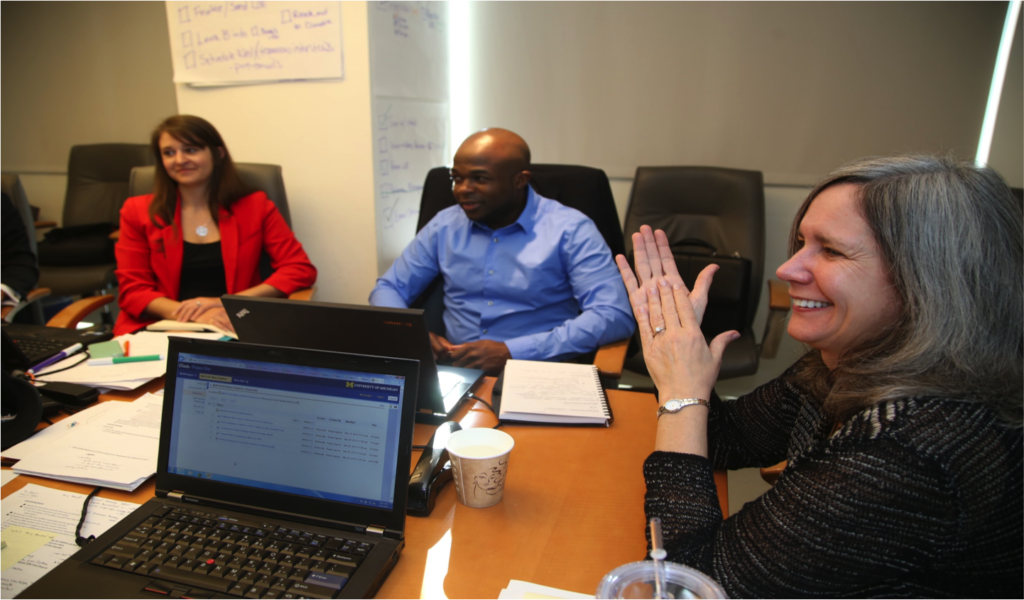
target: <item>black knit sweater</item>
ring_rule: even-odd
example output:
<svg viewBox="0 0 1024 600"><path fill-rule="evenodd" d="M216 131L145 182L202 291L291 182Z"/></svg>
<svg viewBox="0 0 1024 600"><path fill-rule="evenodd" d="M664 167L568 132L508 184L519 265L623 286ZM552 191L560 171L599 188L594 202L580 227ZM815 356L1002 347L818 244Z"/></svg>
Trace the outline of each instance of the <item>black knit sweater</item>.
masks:
<svg viewBox="0 0 1024 600"><path fill-rule="evenodd" d="M731 403L712 398L709 432L711 460L688 454L653 452L645 463L647 517L661 517L669 560L695 567L715 578L732 597L1024 597L1024 447L1021 428L1005 428L995 414L981 404L951 400L918 398L888 402L858 413L830 436L834 425L824 416L820 403L780 378ZM711 469L768 466L785 459L790 463L773 488L723 522Z"/></svg>

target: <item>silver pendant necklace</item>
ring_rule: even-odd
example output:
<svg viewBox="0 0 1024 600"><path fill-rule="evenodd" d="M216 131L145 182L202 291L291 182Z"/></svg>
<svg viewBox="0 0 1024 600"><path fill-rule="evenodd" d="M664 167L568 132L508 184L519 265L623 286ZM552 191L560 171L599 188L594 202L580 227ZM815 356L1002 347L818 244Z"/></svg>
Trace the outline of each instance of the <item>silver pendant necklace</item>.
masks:
<svg viewBox="0 0 1024 600"><path fill-rule="evenodd" d="M207 225L210 222L208 221L203 224L196 227L195 232L199 237L206 237L209 232Z"/></svg>

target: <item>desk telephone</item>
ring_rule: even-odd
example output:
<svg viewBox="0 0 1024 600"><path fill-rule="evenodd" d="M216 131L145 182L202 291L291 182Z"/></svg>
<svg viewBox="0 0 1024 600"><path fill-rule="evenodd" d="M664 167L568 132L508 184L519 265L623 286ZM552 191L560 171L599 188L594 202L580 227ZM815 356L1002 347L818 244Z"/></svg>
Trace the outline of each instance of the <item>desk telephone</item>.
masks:
<svg viewBox="0 0 1024 600"><path fill-rule="evenodd" d="M407 513L414 516L429 516L433 509L440 490L446 482L451 480L453 476L446 446L449 437L456 431L462 430L458 422L448 421L438 426L423 452L410 478L408 493Z"/></svg>

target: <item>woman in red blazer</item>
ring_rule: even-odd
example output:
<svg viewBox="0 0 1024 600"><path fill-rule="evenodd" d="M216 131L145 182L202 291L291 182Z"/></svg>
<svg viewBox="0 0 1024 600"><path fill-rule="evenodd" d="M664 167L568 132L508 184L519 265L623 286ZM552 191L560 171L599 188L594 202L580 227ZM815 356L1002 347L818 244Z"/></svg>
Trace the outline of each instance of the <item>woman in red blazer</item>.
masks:
<svg viewBox="0 0 1024 600"><path fill-rule="evenodd" d="M151 143L158 160L153 194L129 198L121 210L120 238L116 246L120 312L113 332L117 335L136 331L161 318L212 324L224 329L232 329L219 297L225 294L280 297L315 284L316 270L274 204L263 192L248 190L238 176L228 150L217 130L208 122L196 116L183 115L167 118L153 133ZM260 277L258 264L263 250L270 256L274 273L264 281Z"/></svg>

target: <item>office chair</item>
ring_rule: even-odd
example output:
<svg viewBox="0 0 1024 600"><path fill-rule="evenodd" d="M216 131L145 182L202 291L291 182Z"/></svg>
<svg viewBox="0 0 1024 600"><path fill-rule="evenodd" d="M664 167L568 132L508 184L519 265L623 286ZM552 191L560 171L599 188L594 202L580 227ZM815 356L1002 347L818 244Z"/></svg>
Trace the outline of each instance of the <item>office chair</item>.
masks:
<svg viewBox="0 0 1024 600"><path fill-rule="evenodd" d="M287 224L291 228L290 212L282 172L280 165L235 162L235 167L243 183L252 189L263 191L275 205ZM139 166L131 170L128 188L128 197L150 194L154 190L155 166ZM273 273L269 257L264 251L260 261L260 275L265 279ZM288 298L295 300L311 300L316 288L314 286L292 293Z"/></svg>
<svg viewBox="0 0 1024 600"><path fill-rule="evenodd" d="M147 144L96 144L72 146L68 166L68 177L61 228L50 232L38 248L40 267L40 287L50 288L54 294L66 296L91 295L115 285L113 243L107 237L118 226L120 209L128 194L128 179L133 167L153 164L154 158Z"/></svg>
<svg viewBox="0 0 1024 600"><path fill-rule="evenodd" d="M624 252L623 237L608 178L602 170L583 166L544 164L533 164L528 168L532 174L531 184L538 194L580 211L593 220L609 247L613 255ZM437 167L428 172L423 188L417 230L421 229L440 211L455 204L448 167ZM445 331L443 320L444 304L442 278L438 277L412 305L416 308L422 308L429 330L442 336ZM616 379L620 377L629 339L601 346L593 360L602 375Z"/></svg>
<svg viewBox="0 0 1024 600"><path fill-rule="evenodd" d="M30 249L38 259L35 222L31 207L19 176L15 174L3 174L0 180L0 188L11 200L18 212L25 229ZM26 294L16 306L4 306L0 317L9 322L13 321L20 311L27 310L30 317L29 321L34 324L42 324L44 319L40 299L50 295L51 290L37 286Z"/></svg>
<svg viewBox="0 0 1024 600"><path fill-rule="evenodd" d="M764 186L762 172L710 167L638 167L625 220L626 256L634 264L631 236L644 224L665 231L684 282L691 288L700 269L712 262L721 265L709 291L709 301L701 328L708 339L731 329L739 330L741 337L727 346L720 373L719 380L756 373L760 356L774 357L781 339L782 320L789 309L787 287L780 282L769 281L771 313L761 345L756 342L752 329L764 276L765 230ZM627 360L627 369L647 374L641 351Z"/></svg>
<svg viewBox="0 0 1024 600"><path fill-rule="evenodd" d="M250 188L263 191L268 196L278 209L287 224L291 227L290 215L286 191L283 179L282 169L279 165L235 162L235 167L243 183ZM155 166L140 166L131 170L128 189L128 197L153 193L155 174Z"/></svg>

